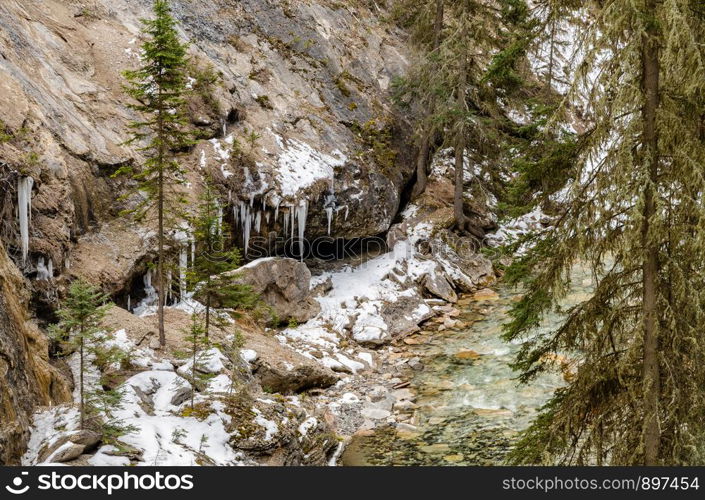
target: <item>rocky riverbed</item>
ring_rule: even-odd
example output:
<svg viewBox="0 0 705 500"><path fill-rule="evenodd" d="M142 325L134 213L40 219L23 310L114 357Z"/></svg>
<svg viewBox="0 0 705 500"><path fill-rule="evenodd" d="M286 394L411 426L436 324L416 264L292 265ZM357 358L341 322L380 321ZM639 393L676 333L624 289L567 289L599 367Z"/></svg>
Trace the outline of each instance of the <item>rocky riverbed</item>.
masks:
<svg viewBox="0 0 705 500"><path fill-rule="evenodd" d="M506 343L501 339L501 326L507 319L507 310L521 293L500 284L463 297L443 316L437 317L425 324L423 330L398 342L395 355L416 361L402 377L404 388L391 392L396 401L388 425L357 432L340 460L343 465L500 465L520 430L524 429L553 392L570 378L574 367L569 357L555 353L561 371L543 375L526 385L518 383L510 365L520 346L520 342ZM575 273L573 290L565 299L566 306L576 303L590 291L592 284L590 276L578 269ZM545 319L544 328L554 327L563 316L558 312Z"/></svg>

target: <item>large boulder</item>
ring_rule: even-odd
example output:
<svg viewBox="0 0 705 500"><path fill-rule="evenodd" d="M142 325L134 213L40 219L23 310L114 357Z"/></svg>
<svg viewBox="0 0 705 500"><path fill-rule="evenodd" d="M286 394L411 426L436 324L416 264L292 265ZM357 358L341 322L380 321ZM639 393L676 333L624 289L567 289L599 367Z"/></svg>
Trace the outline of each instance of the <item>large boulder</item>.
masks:
<svg viewBox="0 0 705 500"><path fill-rule="evenodd" d="M464 292L473 292L488 285L496 278L491 260L479 253L480 247L476 239L464 236L460 236L448 229L440 229L435 232L430 242L432 258L436 261L458 289Z"/></svg>
<svg viewBox="0 0 705 500"><path fill-rule="evenodd" d="M253 373L264 390L271 392L276 392L285 394L298 392L314 388L323 388L333 385L338 381L338 377L328 368L316 361L303 356L290 347L281 344L275 339L259 333L249 332L245 334L245 348L253 352L251 364Z"/></svg>
<svg viewBox="0 0 705 500"><path fill-rule="evenodd" d="M251 286L254 292L260 295L263 301L270 306L280 321L284 322L292 320L299 322L304 322L310 319L320 311L320 305L312 298L310 287L311 273L305 263L289 258L273 257L256 260L230 273L239 283Z"/></svg>
<svg viewBox="0 0 705 500"><path fill-rule="evenodd" d="M340 443L325 418L309 402L299 399L272 398L266 395L252 395L242 391L225 401L225 413L231 417L225 428L230 435L230 445L235 449L244 451L258 463L267 466L326 465Z"/></svg>
<svg viewBox="0 0 705 500"><path fill-rule="evenodd" d="M100 441L102 436L97 432L89 430L77 430L62 434L57 438L51 442L43 446L38 455L39 463L46 462L56 463L65 462L72 460L84 453L90 451L96 447Z"/></svg>

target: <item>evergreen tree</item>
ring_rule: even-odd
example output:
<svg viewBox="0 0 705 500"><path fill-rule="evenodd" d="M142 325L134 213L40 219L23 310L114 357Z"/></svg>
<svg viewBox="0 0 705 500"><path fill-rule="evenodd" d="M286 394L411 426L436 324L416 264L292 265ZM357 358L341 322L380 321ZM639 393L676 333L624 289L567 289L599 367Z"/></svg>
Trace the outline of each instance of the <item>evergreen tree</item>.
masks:
<svg viewBox="0 0 705 500"><path fill-rule="evenodd" d="M103 304L107 301L107 296L86 282L79 280L70 285L68 295L63 305L57 312L60 322L51 326L51 336L63 346L65 350L77 350L79 354L79 383L80 405L80 427L84 430L87 420L87 395L84 382L84 378L87 368L87 356L89 352L95 353L101 338L102 330L99 325L105 314L107 306Z"/></svg>
<svg viewBox="0 0 705 500"><path fill-rule="evenodd" d="M705 17L692 0L642 1L610 0L590 3L592 18L581 44L587 50L566 103L585 101L584 117L590 129L579 141L579 168L570 187L566 207L555 228L535 238L533 250L510 267L507 277L510 283L523 283L527 293L514 309L505 333L508 340L526 339L516 364L524 381L551 367L552 353L563 351L576 358L578 370L574 380L556 393L510 455L513 463L672 465L701 463L705 457L705 400L702 389L705 382L703 270L705 207L703 120L705 113ZM567 318L556 331L528 336L540 323L546 311L559 306L570 285L570 270L577 264L588 266L598 282L591 297L568 310ZM575 3L559 0L557 8Z"/></svg>
<svg viewBox="0 0 705 500"><path fill-rule="evenodd" d="M516 125L505 116L512 98L520 104L534 98L536 82L526 63L526 53L539 33L538 24L531 16L525 0L443 0L442 4L428 3L409 3L401 0L420 53L420 59L406 79L398 83L397 100L423 109L416 125L421 145L417 165L417 180L413 196L417 196L425 189L429 150L433 142L455 149L454 210L457 230L482 238L484 233L472 225L465 211L464 196L467 190L465 168L468 163L475 165L481 175L473 175L472 183L487 184L476 190L502 194L510 173L507 167L512 162L507 153L536 142L526 137L527 129ZM514 187L513 198L520 198L524 191ZM431 5L437 7L435 21L431 13Z"/></svg>
<svg viewBox="0 0 705 500"><path fill-rule="evenodd" d="M130 165L120 168L115 175L127 175L137 182L136 190L146 197L130 212L143 219L147 214L156 212L158 245L157 269L159 339L161 346L165 345L164 325L166 245L169 226L175 226L181 212L178 205L184 201L176 188L184 182L182 169L175 158L175 152L190 142L183 110L185 96L187 92L187 46L179 41L176 23L167 0L155 0L153 5L154 19L143 20L143 34L147 40L142 44L142 66L136 70L128 71L124 74L128 82L125 90L137 102L130 107L144 117L130 124L132 134L128 143L137 143L147 159L141 170L136 170Z"/></svg>
<svg viewBox="0 0 705 500"><path fill-rule="evenodd" d="M201 195L197 213L192 222L194 229L198 251L192 266L188 274L191 284L205 304L205 336L208 337L213 317L211 313L214 304L225 308L252 307L258 301L250 286L235 283L233 275L227 273L238 268L241 262L241 256L238 248L226 249L227 234L221 216L221 206L211 180L206 177Z"/></svg>
<svg viewBox="0 0 705 500"><path fill-rule="evenodd" d="M194 313L191 316L191 325L186 335L185 340L189 343L191 363L190 372L188 379L191 386L191 397L190 406L192 411L194 408L195 398L195 394L206 380L207 376L199 372L198 368L200 363L203 363L208 355L206 350L210 345L202 322L198 314Z"/></svg>
<svg viewBox="0 0 705 500"><path fill-rule="evenodd" d="M420 54L421 61L417 68L422 72L432 72L437 65L441 40L444 24L445 0L435 0L435 2L418 2L414 0L401 0L395 7L396 15L403 25L410 29ZM436 93L431 89L427 88L416 93L416 106L421 108L420 117L416 126L416 132L418 139L418 149L416 161L416 181L410 198L414 199L425 191L428 180L428 168L430 164L431 143L437 131L434 125L433 117L436 105ZM416 77L412 73L412 79Z"/></svg>

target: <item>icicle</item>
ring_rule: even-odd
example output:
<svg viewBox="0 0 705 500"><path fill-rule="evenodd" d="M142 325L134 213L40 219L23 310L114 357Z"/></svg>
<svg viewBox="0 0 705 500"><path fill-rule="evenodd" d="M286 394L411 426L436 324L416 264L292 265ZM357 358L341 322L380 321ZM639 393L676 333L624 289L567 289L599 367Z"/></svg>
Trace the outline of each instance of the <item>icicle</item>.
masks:
<svg viewBox="0 0 705 500"><path fill-rule="evenodd" d="M26 264L29 248L29 225L31 221L31 194L34 181L32 177L26 177L18 179L18 214L20 230L22 257L22 266Z"/></svg>
<svg viewBox="0 0 705 500"><path fill-rule="evenodd" d="M49 271L45 263L44 257L39 257L37 264L37 272L36 281L43 281L50 279Z"/></svg>
<svg viewBox="0 0 705 500"><path fill-rule="evenodd" d="M179 290L180 300L182 301L185 299L187 290L186 289L186 273L188 265L188 250L187 246L183 246L180 248L179 263Z"/></svg>
<svg viewBox="0 0 705 500"><path fill-rule="evenodd" d="M245 255L247 255L253 220L252 219L252 215L251 208L244 203L241 202L239 210L242 229L242 236Z"/></svg>
<svg viewBox="0 0 705 500"><path fill-rule="evenodd" d="M261 211L257 211L255 218L255 223L254 221L255 228L255 232L260 233L261 223L261 217L262 213Z"/></svg>
<svg viewBox="0 0 705 500"><path fill-rule="evenodd" d="M232 201L232 190L229 190L228 193L228 203L231 203Z"/></svg>
<svg viewBox="0 0 705 500"><path fill-rule="evenodd" d="M307 217L308 203L306 200L302 200L296 210L298 221L298 236L300 255L301 260L303 260L304 252L304 234L306 225Z"/></svg>
<svg viewBox="0 0 705 500"><path fill-rule="evenodd" d="M254 203L255 195L256 194L252 193L250 195L250 208L252 208L254 207Z"/></svg>
<svg viewBox="0 0 705 500"><path fill-rule="evenodd" d="M276 224L278 217L279 212L279 208L281 201L282 200L279 200L276 205L275 208L274 219L274 223Z"/></svg>
<svg viewBox="0 0 705 500"><path fill-rule="evenodd" d="M270 220L270 214L271 216L270 212L266 211L268 212L265 212L265 219L267 224L269 224Z"/></svg>
<svg viewBox="0 0 705 500"><path fill-rule="evenodd" d="M291 238L293 241L295 233L295 229L296 219L295 221L296 213L295 207L293 204L290 209L291 227Z"/></svg>
<svg viewBox="0 0 705 500"><path fill-rule="evenodd" d="M195 238L191 237L193 238L190 240L191 252L191 265L194 266L195 264L195 259L196 249Z"/></svg>
<svg viewBox="0 0 705 500"><path fill-rule="evenodd" d="M223 136L225 137L227 134L227 121L224 120L222 126Z"/></svg>
<svg viewBox="0 0 705 500"><path fill-rule="evenodd" d="M143 278L144 288L145 294L145 298L139 302L132 312L137 315L147 312L148 308L156 303L158 295L156 290L152 285L152 272L149 268Z"/></svg>
<svg viewBox="0 0 705 500"><path fill-rule="evenodd" d="M128 312L131 311L131 297L132 296L128 295L127 300L127 308Z"/></svg>
<svg viewBox="0 0 705 500"><path fill-rule="evenodd" d="M48 263L47 269L48 271L48 279L52 280L54 272L53 271L53 262L51 258L49 258Z"/></svg>
<svg viewBox="0 0 705 500"><path fill-rule="evenodd" d="M288 230L289 220L288 213L284 212L281 212L283 213L284 227L284 233L285 235L288 234Z"/></svg>
<svg viewBox="0 0 705 500"><path fill-rule="evenodd" d="M172 272L170 268L167 272L166 289L166 300L167 302L173 298L172 289Z"/></svg>
<svg viewBox="0 0 705 500"><path fill-rule="evenodd" d="M336 199L334 194L327 194L324 199L324 209L326 213L327 219L327 233L329 237L331 233L331 225L333 217L336 204Z"/></svg>
<svg viewBox="0 0 705 500"><path fill-rule="evenodd" d="M327 218L327 235L330 236L331 232L331 227L333 212L333 208L331 207L326 207L325 210Z"/></svg>
<svg viewBox="0 0 705 500"><path fill-rule="evenodd" d="M239 206L237 205L233 205L233 217L235 225L235 227L237 227L239 223Z"/></svg>

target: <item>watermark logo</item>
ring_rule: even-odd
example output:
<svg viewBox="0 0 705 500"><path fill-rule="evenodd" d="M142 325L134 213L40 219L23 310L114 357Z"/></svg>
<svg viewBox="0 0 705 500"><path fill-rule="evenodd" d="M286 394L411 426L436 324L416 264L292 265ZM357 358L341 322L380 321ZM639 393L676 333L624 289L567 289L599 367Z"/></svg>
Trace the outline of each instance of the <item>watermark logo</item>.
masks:
<svg viewBox="0 0 705 500"><path fill-rule="evenodd" d="M30 489L29 485L22 486L23 484L23 478L21 476L26 476L28 475L28 472L21 472L20 476L16 477L12 480L12 485L5 486L6 490L10 493L16 495L20 495L26 493Z"/></svg>

